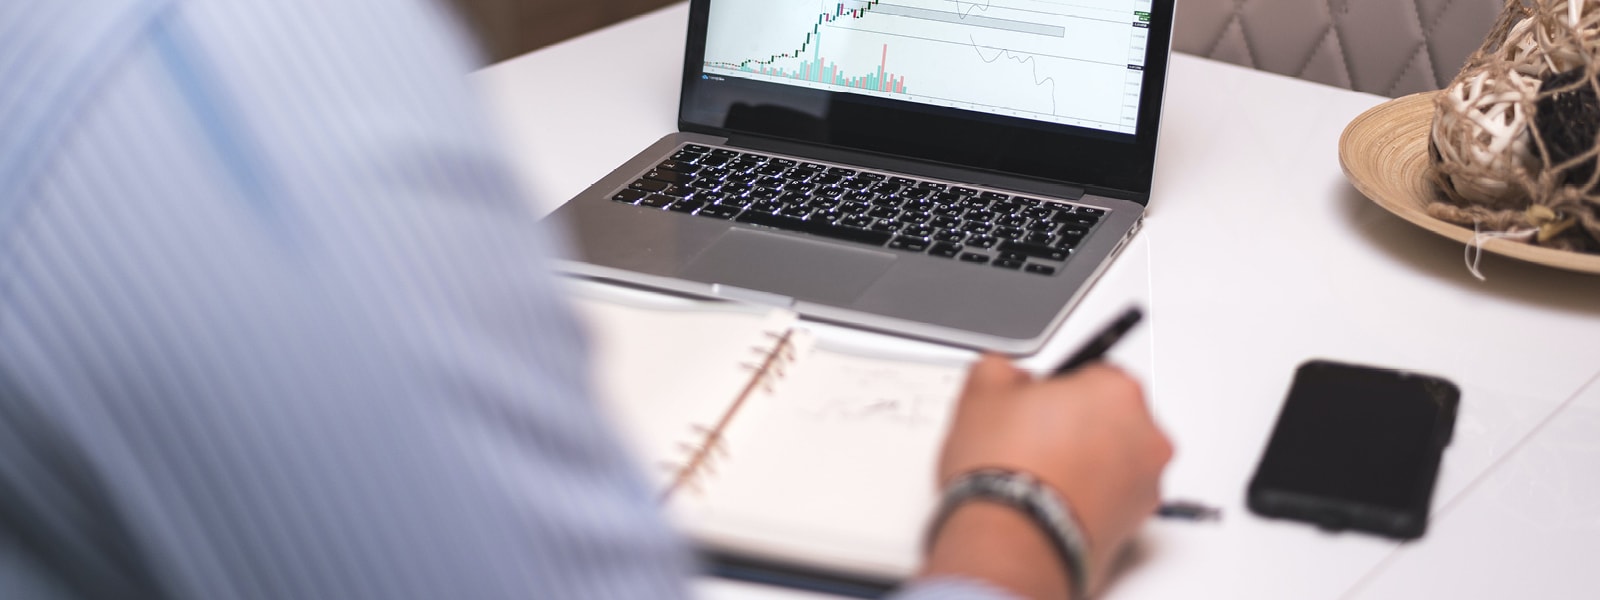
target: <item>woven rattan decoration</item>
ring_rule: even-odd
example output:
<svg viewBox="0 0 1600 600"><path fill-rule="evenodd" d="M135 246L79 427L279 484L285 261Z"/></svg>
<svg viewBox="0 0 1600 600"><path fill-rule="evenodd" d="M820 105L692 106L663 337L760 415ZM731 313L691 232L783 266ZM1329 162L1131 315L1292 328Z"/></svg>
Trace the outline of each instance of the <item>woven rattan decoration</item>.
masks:
<svg viewBox="0 0 1600 600"><path fill-rule="evenodd" d="M1437 100L1431 136L1434 182L1442 194L1426 208L1432 217L1511 239L1569 251L1600 252L1600 171L1595 168L1600 151L1600 11L1600 0L1510 0L1485 42Z"/></svg>

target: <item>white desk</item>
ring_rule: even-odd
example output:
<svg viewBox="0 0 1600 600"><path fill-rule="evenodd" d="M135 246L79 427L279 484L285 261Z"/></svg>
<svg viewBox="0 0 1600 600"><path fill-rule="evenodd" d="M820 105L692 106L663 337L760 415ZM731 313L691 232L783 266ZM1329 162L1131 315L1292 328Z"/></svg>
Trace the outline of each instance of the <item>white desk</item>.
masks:
<svg viewBox="0 0 1600 600"><path fill-rule="evenodd" d="M1600 477L1593 468L1600 449L1600 279L1485 256L1486 283L1469 276L1460 244L1427 233L1379 209L1346 184L1336 159L1337 138L1347 121L1384 99L1177 54L1172 63L1155 187L1140 252L1118 259L1119 282L1092 291L1081 312L1102 312L1130 295L1145 297L1151 317L1142 369L1152 403L1179 450L1164 482L1169 493L1222 505L1227 515L1220 525L1156 522L1147 527L1137 560L1106 595L1111 598L1403 598L1594 597L1600 583ZM1414 369L1449 377L1463 389L1463 406L1435 495L1432 528L1423 540L1403 545L1364 535L1330 535L1302 526L1256 518L1243 507L1243 492L1296 365L1312 356ZM673 128L687 9L680 5L491 67L478 75L513 154L542 210L548 210ZM711 584L711 595L749 597L760 590ZM1095 325L1092 319L1070 319L1062 338Z"/></svg>

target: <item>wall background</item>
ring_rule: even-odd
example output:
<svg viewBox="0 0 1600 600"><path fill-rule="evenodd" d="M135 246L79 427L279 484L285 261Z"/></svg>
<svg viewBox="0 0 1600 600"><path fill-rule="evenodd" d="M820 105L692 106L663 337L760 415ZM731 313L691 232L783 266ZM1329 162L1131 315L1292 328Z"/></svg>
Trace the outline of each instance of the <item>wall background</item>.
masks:
<svg viewBox="0 0 1600 600"><path fill-rule="evenodd" d="M485 63L497 62L672 3L677 0L448 0L448 4L454 5L477 35L485 52Z"/></svg>

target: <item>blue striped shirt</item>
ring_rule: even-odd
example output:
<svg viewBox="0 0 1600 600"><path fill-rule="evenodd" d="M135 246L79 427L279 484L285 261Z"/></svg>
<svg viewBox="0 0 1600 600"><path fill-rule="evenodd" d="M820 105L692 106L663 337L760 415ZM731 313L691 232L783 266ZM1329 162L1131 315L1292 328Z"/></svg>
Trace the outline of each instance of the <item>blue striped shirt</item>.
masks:
<svg viewBox="0 0 1600 600"><path fill-rule="evenodd" d="M668 598L682 596L691 561L683 542L663 523L645 486L587 399L584 342L545 267L559 241L525 210L464 80L471 56L441 8L416 0L0 0L0 431L0 598ZM977 583L945 582L911 593L928 597L984 594Z"/></svg>

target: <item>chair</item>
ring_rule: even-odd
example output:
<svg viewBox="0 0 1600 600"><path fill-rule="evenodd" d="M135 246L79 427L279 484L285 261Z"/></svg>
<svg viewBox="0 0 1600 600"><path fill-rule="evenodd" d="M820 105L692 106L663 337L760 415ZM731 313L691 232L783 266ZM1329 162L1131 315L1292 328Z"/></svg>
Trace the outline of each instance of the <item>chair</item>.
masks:
<svg viewBox="0 0 1600 600"><path fill-rule="evenodd" d="M1504 5L1502 0L1178 0L1173 44L1174 50L1332 85L1391 97L1445 87L1482 41Z"/></svg>

